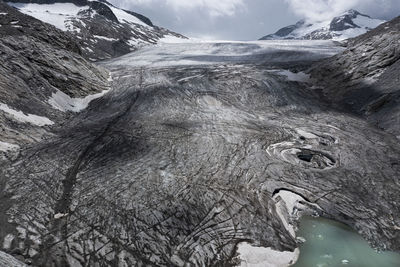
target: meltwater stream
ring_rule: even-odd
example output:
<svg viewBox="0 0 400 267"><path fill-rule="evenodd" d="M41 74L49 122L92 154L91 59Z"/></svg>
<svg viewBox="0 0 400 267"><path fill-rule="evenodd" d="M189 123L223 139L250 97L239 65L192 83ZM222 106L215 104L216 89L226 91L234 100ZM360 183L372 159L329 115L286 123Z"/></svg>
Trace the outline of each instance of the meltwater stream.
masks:
<svg viewBox="0 0 400 267"><path fill-rule="evenodd" d="M298 262L293 266L298 267L326 267L330 266L337 267L341 266L362 267L400 267L400 255L392 252L386 252L380 253L371 248L367 242L357 233L348 227L340 223L330 220L322 218L318 218L304 217L301 221L300 228L296 236L303 237L306 241L300 246L300 256Z"/></svg>

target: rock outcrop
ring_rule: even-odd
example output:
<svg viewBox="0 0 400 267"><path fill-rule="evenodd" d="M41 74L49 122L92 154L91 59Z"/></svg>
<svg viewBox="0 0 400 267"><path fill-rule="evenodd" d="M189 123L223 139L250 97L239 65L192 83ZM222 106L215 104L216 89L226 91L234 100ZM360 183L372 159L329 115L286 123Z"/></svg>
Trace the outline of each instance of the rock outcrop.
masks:
<svg viewBox="0 0 400 267"><path fill-rule="evenodd" d="M72 37L52 26L19 12L15 9L3 3L0 3L0 66L0 122L0 139L3 143L4 150L11 146L12 150L33 143L38 142L51 135L49 131L49 126L57 123L68 114L53 107L49 101L54 94L61 92L71 98L83 98L88 95L95 94L107 89L109 75L107 71L91 64L81 56L81 49Z"/></svg>

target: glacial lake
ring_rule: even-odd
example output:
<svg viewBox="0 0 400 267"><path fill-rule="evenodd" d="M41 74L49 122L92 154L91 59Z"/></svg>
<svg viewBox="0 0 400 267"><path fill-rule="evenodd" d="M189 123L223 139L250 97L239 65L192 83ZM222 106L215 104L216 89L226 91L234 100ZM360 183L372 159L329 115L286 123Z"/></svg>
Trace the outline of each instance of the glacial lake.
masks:
<svg viewBox="0 0 400 267"><path fill-rule="evenodd" d="M363 239L358 233L345 225L328 219L320 218L304 217L301 221L300 228L296 236L303 237L306 241L300 245L300 256L298 262L292 266L299 267L326 267L330 266L337 267L345 266L352 267L400 267L400 254L389 252L377 252L369 246L368 242Z"/></svg>

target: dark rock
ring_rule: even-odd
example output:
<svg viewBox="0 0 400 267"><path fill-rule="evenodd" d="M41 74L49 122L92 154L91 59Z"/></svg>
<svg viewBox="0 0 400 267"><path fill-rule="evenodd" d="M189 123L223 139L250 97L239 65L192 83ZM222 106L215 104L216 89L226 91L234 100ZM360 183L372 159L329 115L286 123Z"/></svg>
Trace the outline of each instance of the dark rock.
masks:
<svg viewBox="0 0 400 267"><path fill-rule="evenodd" d="M368 117L370 121L379 127L392 133L396 136L400 136L400 126L399 122L400 114L400 109L398 104L400 100L400 89L398 85L400 80L400 45L398 41L400 37L400 17L381 25L377 28L363 35L348 41L346 50L342 53L324 61L318 64L312 68L311 74L317 84L322 88L326 100L337 107L359 115L364 115Z"/></svg>

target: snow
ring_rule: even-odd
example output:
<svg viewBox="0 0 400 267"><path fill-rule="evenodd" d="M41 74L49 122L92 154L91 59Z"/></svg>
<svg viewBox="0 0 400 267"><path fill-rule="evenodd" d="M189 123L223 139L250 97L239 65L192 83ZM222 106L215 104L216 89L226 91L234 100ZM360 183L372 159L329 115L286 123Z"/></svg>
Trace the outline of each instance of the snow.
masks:
<svg viewBox="0 0 400 267"><path fill-rule="evenodd" d="M146 24L136 17L120 9L114 7L110 5L106 4L112 11L117 18L119 22L122 22L138 24L142 26L149 27L151 27L150 26Z"/></svg>
<svg viewBox="0 0 400 267"><path fill-rule="evenodd" d="M68 216L68 212L67 214L58 213L54 215L54 219L60 219L64 217Z"/></svg>
<svg viewBox="0 0 400 267"><path fill-rule="evenodd" d="M93 35L94 38L101 39L109 41L118 41L118 39L106 37L105 36Z"/></svg>
<svg viewBox="0 0 400 267"><path fill-rule="evenodd" d="M9 13L0 13L0 15L7 15Z"/></svg>
<svg viewBox="0 0 400 267"><path fill-rule="evenodd" d="M247 243L240 243L238 246L238 251L241 262L241 267L284 267L289 266L295 263L298 259L300 253L298 248L292 252L286 251L284 252L276 251L270 248L258 247L254 247Z"/></svg>
<svg viewBox="0 0 400 267"><path fill-rule="evenodd" d="M368 30L373 29L386 21L383 20L375 19L367 17L368 16L359 15L353 19L353 23L361 28L351 28L346 30L340 31L330 31L330 26L331 20L322 21L310 23L306 23L300 27L294 30L294 31L284 38L301 38L318 30L322 34L331 33L333 37L332 39L336 41L341 41L358 36L367 32ZM275 39L280 39L283 37L275 36ZM348 12L347 12L341 16L345 16ZM354 26L349 24L347 25L352 27Z"/></svg>
<svg viewBox="0 0 400 267"><path fill-rule="evenodd" d="M0 151L4 152L15 151L19 150L21 148L18 145L12 144L5 142L0 141Z"/></svg>
<svg viewBox="0 0 400 267"><path fill-rule="evenodd" d="M88 6L79 7L74 4L70 3L64 3L44 4L22 3L7 3L11 6L18 8L21 12L29 15L49 24L53 25L59 29L65 31L69 30L66 24L66 20L70 18L76 17L79 12L89 8Z"/></svg>
<svg viewBox="0 0 400 267"><path fill-rule="evenodd" d="M6 104L0 103L0 110L1 110L10 115L15 119L23 123L29 123L33 125L40 126L53 125L54 123L49 119L45 117L35 115L31 114L25 114L21 111L17 111L9 107Z"/></svg>
<svg viewBox="0 0 400 267"><path fill-rule="evenodd" d="M192 41L190 39L180 38L173 35L165 35L163 38L159 39L159 42L162 43L187 43Z"/></svg>
<svg viewBox="0 0 400 267"><path fill-rule="evenodd" d="M57 89L58 90L54 93L52 95L48 102L52 107L56 109L64 112L69 111L75 112L79 112L87 108L91 101L92 101L105 95L110 90L105 90L99 93L91 95L89 95L83 98L72 98L66 94L61 91Z"/></svg>
<svg viewBox="0 0 400 267"><path fill-rule="evenodd" d="M355 24L363 28L372 29L376 28L377 27L381 24L385 22L384 20L374 19L363 16L357 16L353 21Z"/></svg>

